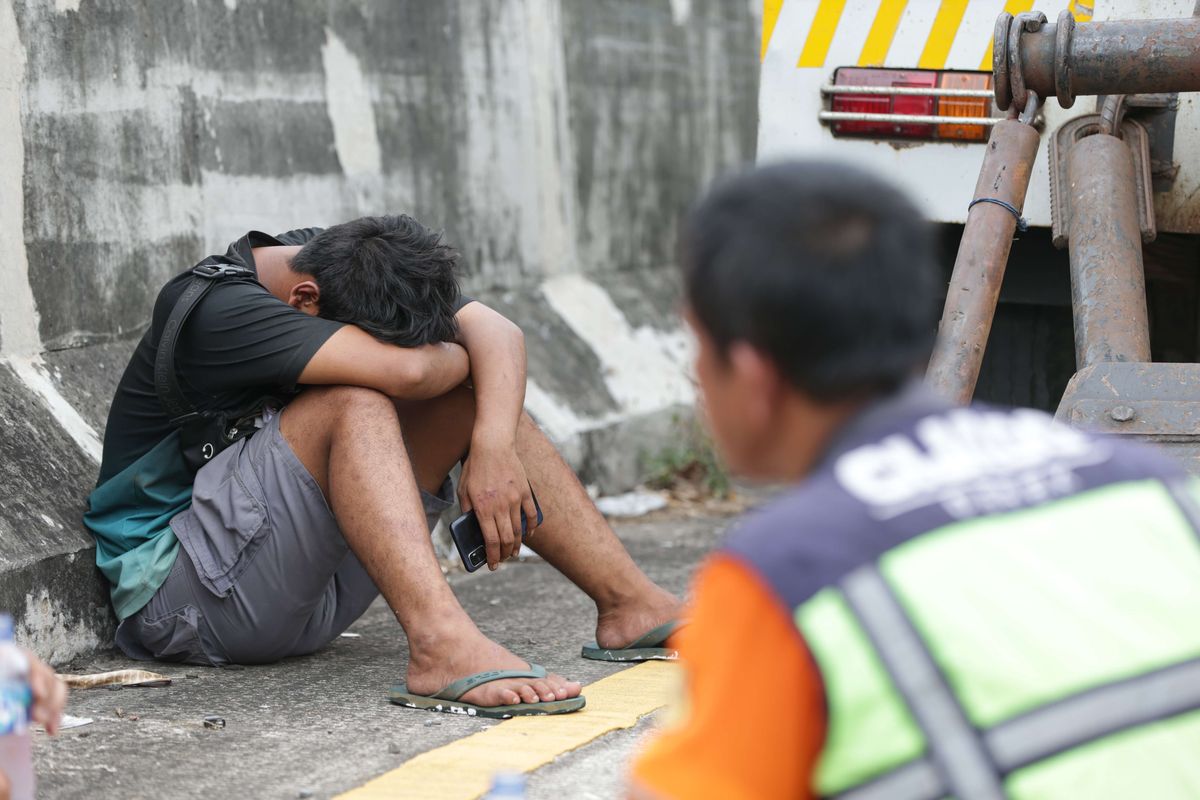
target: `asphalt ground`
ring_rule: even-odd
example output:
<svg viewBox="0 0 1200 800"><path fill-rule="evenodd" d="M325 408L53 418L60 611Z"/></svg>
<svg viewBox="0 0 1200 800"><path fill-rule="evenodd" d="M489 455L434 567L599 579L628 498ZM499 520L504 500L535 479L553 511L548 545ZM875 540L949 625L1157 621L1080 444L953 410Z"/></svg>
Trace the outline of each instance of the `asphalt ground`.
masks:
<svg viewBox="0 0 1200 800"><path fill-rule="evenodd" d="M359 636L340 638L318 653L268 666L227 669L131 662L114 651L72 665L63 672L97 672L136 666L159 671L174 679L170 687L78 690L72 694L66 713L95 720L51 738L40 732L34 738L40 798L329 798L355 789L400 767L386 796L427 796L420 785L407 789L408 761L421 754L436 756L440 748L505 723L401 708L387 703L386 689L400 678L408 656L404 636L386 606L379 600L348 632ZM579 646L593 637L595 620L592 603L555 570L540 560L506 564L495 573L453 573L448 577L458 597L484 633L520 655L589 685L630 667L580 659ZM619 796L625 760L653 722L636 716L659 705L655 699L634 697L629 727L606 734L572 751L555 752L548 763L529 774L529 798L595 798ZM731 522L728 517L667 515L651 520L616 523L618 534L647 573L667 589L683 594L695 567ZM513 752L513 765L520 767L522 738L486 738ZM444 771L467 776L475 766L465 757ZM635 672L609 682L618 693L627 689ZM205 727L209 715L224 719L224 728ZM525 726L551 718L521 719ZM562 748L577 747L564 738Z"/></svg>

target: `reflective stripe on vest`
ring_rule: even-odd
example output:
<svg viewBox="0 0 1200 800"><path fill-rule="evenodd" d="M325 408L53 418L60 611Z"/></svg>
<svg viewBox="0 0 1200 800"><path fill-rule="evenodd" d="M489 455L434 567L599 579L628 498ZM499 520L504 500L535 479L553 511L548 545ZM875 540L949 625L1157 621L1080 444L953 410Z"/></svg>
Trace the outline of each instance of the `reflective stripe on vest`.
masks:
<svg viewBox="0 0 1200 800"><path fill-rule="evenodd" d="M1170 487L1150 480L1106 486L1028 510L958 523L908 541L799 606L795 618L822 671L829 708L829 728L814 787L820 795L859 800L935 800L950 796L963 800L1044 797L1191 797L1200 782L1200 767L1191 755L1200 744L1200 577L1199 514L1196 483Z"/></svg>

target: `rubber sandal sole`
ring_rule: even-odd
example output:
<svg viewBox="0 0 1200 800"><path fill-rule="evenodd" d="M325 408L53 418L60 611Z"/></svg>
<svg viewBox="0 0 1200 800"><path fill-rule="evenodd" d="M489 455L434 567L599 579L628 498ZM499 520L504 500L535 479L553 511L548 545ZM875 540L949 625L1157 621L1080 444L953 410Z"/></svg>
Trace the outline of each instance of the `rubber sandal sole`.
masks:
<svg viewBox="0 0 1200 800"><path fill-rule="evenodd" d="M638 662L654 660L677 660L678 652L671 648L642 648L606 649L593 645L585 645L581 651L581 656L587 659L611 662Z"/></svg>
<svg viewBox="0 0 1200 800"><path fill-rule="evenodd" d="M657 626L622 648L601 648L595 641L582 646L581 655L585 659L610 662L640 662L654 660L676 660L678 656L677 649L664 647L670 636L687 623L683 621L673 620Z"/></svg>
<svg viewBox="0 0 1200 800"><path fill-rule="evenodd" d="M584 709L587 700L582 696L559 701L517 704L491 707L484 707L460 701L453 701L409 693L404 685L399 685L389 690L389 699L391 703L408 708L494 719L506 719L518 716L540 716L570 713Z"/></svg>

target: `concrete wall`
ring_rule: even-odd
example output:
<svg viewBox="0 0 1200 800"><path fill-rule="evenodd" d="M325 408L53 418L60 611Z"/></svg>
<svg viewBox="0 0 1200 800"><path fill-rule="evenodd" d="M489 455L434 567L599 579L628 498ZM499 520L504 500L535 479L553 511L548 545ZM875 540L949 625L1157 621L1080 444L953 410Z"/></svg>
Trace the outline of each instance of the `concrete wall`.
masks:
<svg viewBox="0 0 1200 800"><path fill-rule="evenodd" d="M758 61L758 0L0 0L0 607L15 610L21 637L57 661L107 641L112 620L79 517L95 474L108 400L163 281L248 230L331 224L366 213L406 211L442 228L465 255L464 287L524 325L530 353L529 407L591 481L613 490L636 480L637 457L668 434L670 414L692 401L683 370L688 346L673 315L674 282L670 269L677 216L713 174L754 157Z"/></svg>

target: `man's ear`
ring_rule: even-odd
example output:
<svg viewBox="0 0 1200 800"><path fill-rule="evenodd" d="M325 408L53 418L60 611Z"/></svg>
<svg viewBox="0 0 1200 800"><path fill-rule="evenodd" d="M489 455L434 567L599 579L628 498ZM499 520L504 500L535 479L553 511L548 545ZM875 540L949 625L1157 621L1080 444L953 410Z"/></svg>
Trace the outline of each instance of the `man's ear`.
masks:
<svg viewBox="0 0 1200 800"><path fill-rule="evenodd" d="M319 288L313 280L305 280L294 285L289 293L288 304L307 314L314 316L318 314L319 308L320 293Z"/></svg>
<svg viewBox="0 0 1200 800"><path fill-rule="evenodd" d="M769 431L777 422L777 415L784 398L785 383L776 365L756 348L745 342L735 342L729 347L727 355L734 382L738 386L739 402L753 430Z"/></svg>

